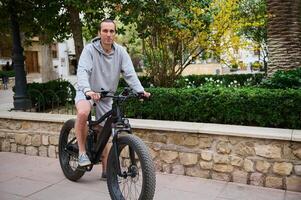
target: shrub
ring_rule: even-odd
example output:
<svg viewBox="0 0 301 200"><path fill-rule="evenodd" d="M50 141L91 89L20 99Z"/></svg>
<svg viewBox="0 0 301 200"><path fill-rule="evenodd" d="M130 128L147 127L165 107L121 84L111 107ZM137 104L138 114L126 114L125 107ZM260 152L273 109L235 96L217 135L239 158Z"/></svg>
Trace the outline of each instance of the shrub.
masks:
<svg viewBox="0 0 301 200"><path fill-rule="evenodd" d="M70 82L64 80L58 79L59 80L55 80L44 83L31 83L27 84L27 91L33 107L35 107L38 111L42 111L46 109L51 108L57 107L60 105L64 105L67 103L73 103L75 95L75 90L73 86ZM15 91L14 87L12 91Z"/></svg>
<svg viewBox="0 0 301 200"><path fill-rule="evenodd" d="M262 81L261 86L262 87L266 88L281 89L291 88L296 89L300 89L301 87L301 67L298 68L293 70L285 71L280 70L275 72L272 77L269 78Z"/></svg>
<svg viewBox="0 0 301 200"><path fill-rule="evenodd" d="M152 94L152 98L148 101L141 103L137 101L130 101L125 107L128 117L149 119L200 122L243 125L254 126L286 128L301 128L301 123L300 119L301 113L301 91L297 90L281 90L258 88L213 88L203 87L205 88L183 89L152 88L148 89Z"/></svg>
<svg viewBox="0 0 301 200"><path fill-rule="evenodd" d="M264 77L264 74L229 74L227 75L194 75L182 76L175 81L174 86L176 88L191 88L200 87L206 85L215 85L226 86L226 87L230 86L234 84L237 86L258 86ZM153 81L150 77L142 76L138 78L140 79L142 85L146 88L153 87ZM119 83L119 87L126 87L127 85L123 78L122 77Z"/></svg>
<svg viewBox="0 0 301 200"><path fill-rule="evenodd" d="M15 75L15 71L14 70L6 71L1 71L0 69L0 76L1 78L4 74L9 77L14 77Z"/></svg>

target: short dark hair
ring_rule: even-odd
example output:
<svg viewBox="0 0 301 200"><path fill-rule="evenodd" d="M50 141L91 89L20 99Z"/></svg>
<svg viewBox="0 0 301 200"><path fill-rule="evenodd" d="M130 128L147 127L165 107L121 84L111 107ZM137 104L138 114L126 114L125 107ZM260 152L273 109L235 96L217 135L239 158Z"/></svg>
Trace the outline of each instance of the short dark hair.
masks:
<svg viewBox="0 0 301 200"><path fill-rule="evenodd" d="M98 29L100 32L101 28L101 24L104 22L113 23L115 28L115 32L117 30L115 22L111 19L108 18L103 20L99 23Z"/></svg>

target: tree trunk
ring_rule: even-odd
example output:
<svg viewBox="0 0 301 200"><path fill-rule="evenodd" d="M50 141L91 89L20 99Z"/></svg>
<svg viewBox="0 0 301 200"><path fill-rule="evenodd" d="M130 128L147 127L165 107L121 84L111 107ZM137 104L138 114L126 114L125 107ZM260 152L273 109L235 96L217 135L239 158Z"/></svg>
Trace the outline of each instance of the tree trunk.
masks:
<svg viewBox="0 0 301 200"><path fill-rule="evenodd" d="M81 53L83 49L83 45L82 28L82 24L79 17L79 13L78 9L72 6L68 6L67 9L70 15L70 25L74 41L75 46L75 50L77 62L78 63L80 56Z"/></svg>
<svg viewBox="0 0 301 200"><path fill-rule="evenodd" d="M267 73L270 77L276 70L290 70L301 66L301 0L267 0L267 6L269 18L268 19L268 42L269 60Z"/></svg>

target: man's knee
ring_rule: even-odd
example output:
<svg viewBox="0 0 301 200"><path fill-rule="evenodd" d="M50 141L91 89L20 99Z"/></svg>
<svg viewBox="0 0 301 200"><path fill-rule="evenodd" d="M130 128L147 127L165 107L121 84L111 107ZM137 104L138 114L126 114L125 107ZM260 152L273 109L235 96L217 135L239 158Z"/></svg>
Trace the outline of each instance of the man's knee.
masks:
<svg viewBox="0 0 301 200"><path fill-rule="evenodd" d="M87 120L89 114L91 109L91 106L89 102L84 100L81 101L76 104L77 112L77 118L80 120Z"/></svg>

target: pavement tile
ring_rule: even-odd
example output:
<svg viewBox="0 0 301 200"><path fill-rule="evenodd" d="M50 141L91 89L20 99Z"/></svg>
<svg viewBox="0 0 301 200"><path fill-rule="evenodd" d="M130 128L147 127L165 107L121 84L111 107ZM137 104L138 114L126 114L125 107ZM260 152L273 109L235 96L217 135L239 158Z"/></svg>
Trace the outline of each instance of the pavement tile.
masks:
<svg viewBox="0 0 301 200"><path fill-rule="evenodd" d="M70 199L74 200L99 199L105 200L110 198L107 186L106 181L100 180L101 172L101 165L96 165L91 172L86 172L84 176L75 183L65 178L59 165L58 159L24 155L14 153L0 152L1 161L0 170L0 200L13 199L38 200L51 200L62 199L66 200ZM295 192L286 192L282 190L267 188L234 183L229 183L221 181L169 174L157 173L156 175L157 183L156 185L155 200L162 200L173 199L178 200L301 200L301 193Z"/></svg>
<svg viewBox="0 0 301 200"><path fill-rule="evenodd" d="M5 192L1 192L0 195L0 199L3 200L22 200L25 198L16 195L7 193Z"/></svg>
<svg viewBox="0 0 301 200"><path fill-rule="evenodd" d="M218 195L218 197L223 198L234 200L284 200L285 191L284 190L280 190L260 187L247 185L234 183L228 183L224 190Z"/></svg>
<svg viewBox="0 0 301 200"><path fill-rule="evenodd" d="M12 194L23 196L25 197L31 194L41 190L44 189L50 185L51 184L39 181L29 180L30 179L16 177L8 181L2 182L0 184L0 191L1 191Z"/></svg>
<svg viewBox="0 0 301 200"><path fill-rule="evenodd" d="M208 194L208 195L184 191L173 189L165 188L161 188L163 189L158 189L155 194L155 200L166 200L170 199L175 200L213 200L216 198L213 196Z"/></svg>
<svg viewBox="0 0 301 200"><path fill-rule="evenodd" d="M286 191L285 196L285 200L301 200L301 193L297 192Z"/></svg>

